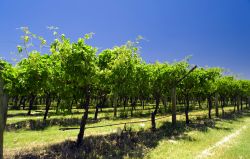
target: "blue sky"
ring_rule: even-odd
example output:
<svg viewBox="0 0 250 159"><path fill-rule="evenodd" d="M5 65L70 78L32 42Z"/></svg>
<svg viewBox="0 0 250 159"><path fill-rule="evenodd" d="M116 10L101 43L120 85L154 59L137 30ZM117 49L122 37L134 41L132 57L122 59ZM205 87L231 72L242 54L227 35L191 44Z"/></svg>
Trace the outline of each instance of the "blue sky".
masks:
<svg viewBox="0 0 250 159"><path fill-rule="evenodd" d="M42 36L49 40L52 38L51 33L45 27L51 25L60 27L59 32L64 34L74 40L86 33L92 32L96 33L89 43L99 48L100 50L123 44L128 40L134 40L138 35L142 35L146 40L141 42L141 55L147 62L162 61L169 61L180 60L191 54L192 56L191 63L203 66L219 66L230 70L241 77L250 79L250 0L90 0L72 0L68 1L64 0L45 0L41 1L27 0L0 0L0 55L9 61L17 55L11 53L16 51L16 46L20 41L21 32L15 28L22 26L28 26L32 32Z"/></svg>

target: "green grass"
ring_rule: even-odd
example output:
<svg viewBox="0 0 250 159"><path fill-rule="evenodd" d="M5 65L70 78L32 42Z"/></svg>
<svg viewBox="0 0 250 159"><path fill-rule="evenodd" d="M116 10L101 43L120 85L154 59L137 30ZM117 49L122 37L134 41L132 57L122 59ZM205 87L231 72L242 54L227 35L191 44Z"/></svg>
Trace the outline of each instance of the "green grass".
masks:
<svg viewBox="0 0 250 159"><path fill-rule="evenodd" d="M215 151L216 155L213 155L215 156L210 158L213 159L237 159L235 158L244 159L249 159L250 157L250 121L249 117L246 121L245 125L248 127L242 131L240 135L233 140L228 144L225 146L221 147Z"/></svg>
<svg viewBox="0 0 250 159"><path fill-rule="evenodd" d="M157 121L157 137L153 132L149 131L151 124L150 122L131 124L127 124L127 128L131 128L132 132L144 132L141 138L137 133L135 135L135 149L129 145L134 143L130 141L122 141L128 144L126 147L127 154L124 148L120 149L115 145L112 136L110 140L108 135L115 133L118 129L123 129L124 125L120 125L108 127L102 127L86 130L87 141L97 140L95 144L99 146L97 138L101 135L101 140L105 138L105 142L110 142L109 145L110 151L115 150L115 155L118 155L123 158L143 158L193 158L201 152L221 139L231 133L240 128L242 124L249 124L249 115L238 119L216 121L216 125L215 128L207 127L203 124L204 130L182 126L181 130L177 134L172 134L172 132L167 125L171 120L170 116ZM78 130L62 131L58 128L65 127L79 127L79 124L75 123L71 123L68 125L59 125L47 123L48 125L40 129L30 129L27 121L32 120L36 122L42 121L42 116L43 112L37 112L33 111L34 116L28 116L24 115L28 111L16 111L12 110L7 113L10 115L7 122L8 125L15 124L22 122L27 122L19 129L14 129L9 131L4 134L4 151L5 155L10 156L13 154L25 152L38 153L39 152L33 152L33 149L48 149L47 151L51 152L50 146L54 145L61 147L62 144L67 144L66 140L75 142ZM104 109L104 112L100 112L99 117L101 119L96 122L91 122L86 126L100 126L110 124L124 123L144 120L148 120L150 111L148 110L135 112L136 117L123 119L121 118L113 118L112 109ZM249 143L245 141L245 137L239 137L239 142L232 145L232 150L228 148L224 148L218 153L222 155L219 158L237 157L236 158L242 154L249 158L250 153L249 153L247 148L243 149L241 148L248 146L249 148ZM74 110L73 114L62 114L50 116L49 121L58 120L58 121L67 119L66 122L72 119L76 118L80 119L82 115L83 110ZM190 111L190 117L194 122L197 118L196 115L201 116L207 116L207 110ZM177 119L179 121L184 121L186 116L178 114ZM102 149L95 157L99 156L105 158L105 154L102 154ZM94 109L91 109L90 118L93 118ZM232 106L225 109L228 112L233 110ZM250 135L244 133L246 138L250 139ZM165 114L161 114L157 116L160 117L165 116ZM228 151L234 154L229 155ZM71 152L75 154L79 152ZM51 111L53 115L54 110ZM154 143L155 137L157 139ZM143 149L139 150L138 147Z"/></svg>
<svg viewBox="0 0 250 159"><path fill-rule="evenodd" d="M214 128L208 128L207 132L197 131L192 131L182 134L187 137L185 137L180 139L168 139L168 138L161 140L156 148L155 148L147 154L146 158L160 158L158 159L167 158L175 159L180 158L191 159L195 158L204 150L208 148L212 145L219 141L226 136L232 133L238 129L243 125L246 124L250 126L249 120L250 118L248 117L244 117L244 118L234 121L223 120L216 123L216 127L218 127L218 129ZM242 150L242 146L246 146L250 144L246 142L239 142L239 143L244 145L239 146L239 151L235 150L236 151L231 153L234 153L234 157L232 158L236 158L244 153L249 157L250 153L249 148L245 148L249 150L248 151L244 151L244 147ZM230 155L223 157L222 156L218 157L217 154L221 154L221 151L217 151L215 156L219 158L227 158L233 155ZM245 134L241 134L242 138L245 138ZM214 155L213 157L210 158L214 158Z"/></svg>

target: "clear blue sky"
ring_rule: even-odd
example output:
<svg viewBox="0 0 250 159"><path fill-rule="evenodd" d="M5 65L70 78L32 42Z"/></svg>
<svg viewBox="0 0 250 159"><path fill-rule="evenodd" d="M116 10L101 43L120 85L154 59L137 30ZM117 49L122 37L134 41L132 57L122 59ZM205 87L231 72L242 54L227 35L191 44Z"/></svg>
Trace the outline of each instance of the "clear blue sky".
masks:
<svg viewBox="0 0 250 159"><path fill-rule="evenodd" d="M129 40L133 40L140 34L148 40L141 42L141 55L147 62L162 61L171 61L183 59L185 56L192 55L191 63L197 64L201 66L218 66L229 69L233 72L239 74L241 77L250 79L250 0L87 0L42 0L38 1L30 0L0 0L0 55L9 61L16 56L10 53L16 50L16 46L20 41L20 31L15 28L22 26L28 26L32 32L43 36L49 39L52 37L46 26L54 25L60 28L59 32L75 40L86 33L95 32L94 38L89 42L93 45L101 49L109 48L115 45L120 45Z"/></svg>

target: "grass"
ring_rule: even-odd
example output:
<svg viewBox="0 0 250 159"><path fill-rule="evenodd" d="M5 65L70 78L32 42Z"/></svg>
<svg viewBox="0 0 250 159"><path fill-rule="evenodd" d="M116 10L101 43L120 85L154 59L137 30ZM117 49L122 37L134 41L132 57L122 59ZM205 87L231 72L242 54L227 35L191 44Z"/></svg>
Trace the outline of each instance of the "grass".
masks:
<svg viewBox="0 0 250 159"><path fill-rule="evenodd" d="M5 133L4 138L5 155L9 158L16 156L16 158L28 158L26 157L40 158L37 156L42 156L45 158L65 158L68 154L72 158L83 156L87 158L174 158L193 158L199 154L203 149L215 143L223 137L231 133L236 130L249 119L248 114L241 118L235 118L216 121L215 127L204 124L205 119L198 117L199 120L193 123L187 128L183 122L186 116L182 115L178 115L179 127L176 132L171 130L170 116L157 121L157 131L152 133L150 130L150 122L127 125L127 129L131 129L131 131L124 132L121 136L116 133L118 130L123 129L123 125L108 127L102 127L86 130L85 146L80 148L82 151L72 148L78 132L78 130L60 131L59 128L64 127L78 127L79 125L75 119L81 119L82 111L78 110L74 110L73 114L55 115L53 110L49 112L54 115L50 117L45 125L41 124L43 112L33 112L34 116L25 116L26 111L9 111L8 125L11 129ZM89 126L99 126L109 124L115 124L123 122L131 122L145 120L149 119L150 110L138 111L133 118L113 118L112 113L110 109L106 109L99 115L100 119L97 121L90 120ZM196 115L202 116L207 115L207 110L199 110L190 113L193 122L197 119ZM239 145L239 150L237 156L244 152ZM94 109L92 108L90 118L93 118ZM231 111L233 107L228 107L225 111ZM11 128L16 124L18 128ZM159 117L165 115L160 113ZM244 144L244 142L239 142L238 144ZM222 150L226 152L228 149ZM34 128L31 127L33 123ZM198 122L202 121L202 124Z"/></svg>
<svg viewBox="0 0 250 159"><path fill-rule="evenodd" d="M249 117L243 117L243 118L236 120L225 120L217 121L216 123L216 127L214 128L208 128L206 132L201 131L193 130L195 131L186 132L182 135L184 135L188 137L179 140L174 138L169 139L167 138L160 141L157 147L156 147L146 155L146 158L160 158L158 159L166 158L175 159L179 158L192 159L197 157L204 150L209 147L213 145L224 137L232 133L237 130L244 124L250 125L249 121ZM217 154L221 154L222 151L217 151L215 156L221 159L222 158L228 158L228 156L223 157L223 156L218 157ZM241 155L242 155L243 151L239 153L235 153L234 157L232 158L236 158ZM250 155L249 148L245 148L248 149L248 156ZM242 151L242 145L238 148ZM214 156L210 157L214 159ZM244 134L241 135L244 136ZM245 143L240 143L243 144Z"/></svg>
<svg viewBox="0 0 250 159"><path fill-rule="evenodd" d="M219 159L234 159L238 158L243 159L249 159L250 157L250 123L250 119L248 118L245 123L247 127L243 132L230 143L223 147L221 147L214 152L218 155L216 155L213 157L210 158Z"/></svg>

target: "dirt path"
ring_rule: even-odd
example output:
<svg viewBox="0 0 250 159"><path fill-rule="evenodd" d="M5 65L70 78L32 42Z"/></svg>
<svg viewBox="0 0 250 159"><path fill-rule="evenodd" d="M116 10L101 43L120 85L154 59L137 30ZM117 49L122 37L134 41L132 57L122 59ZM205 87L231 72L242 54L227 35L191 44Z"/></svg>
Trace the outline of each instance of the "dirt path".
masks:
<svg viewBox="0 0 250 159"><path fill-rule="evenodd" d="M229 135L225 137L221 140L210 147L201 152L196 158L199 159L203 159L208 157L212 157L210 156L214 155L214 152L218 147L225 146L225 144L231 142L231 139L232 141L235 137L239 136L242 131L248 127L246 126L242 126L240 129Z"/></svg>

